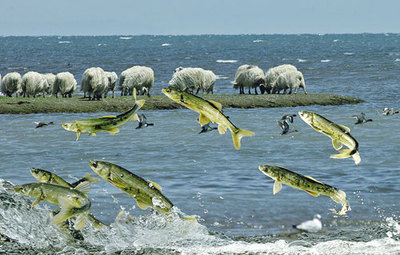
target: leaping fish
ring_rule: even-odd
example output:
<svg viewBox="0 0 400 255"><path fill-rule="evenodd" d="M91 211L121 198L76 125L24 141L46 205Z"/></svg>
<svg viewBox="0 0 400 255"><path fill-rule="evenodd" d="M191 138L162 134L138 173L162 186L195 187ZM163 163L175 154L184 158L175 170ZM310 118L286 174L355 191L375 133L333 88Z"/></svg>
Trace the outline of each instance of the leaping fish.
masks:
<svg viewBox="0 0 400 255"><path fill-rule="evenodd" d="M264 165L260 165L259 170L266 175L274 180L275 180L273 188L273 195L277 194L282 188L282 184L284 184L297 189L305 191L311 195L316 197L320 195L330 196L332 200L338 203L342 204L342 209L337 213L340 215L344 215L347 211L351 210L348 202L346 198L346 193L338 188L328 185L316 180L312 177L301 175L286 169L278 166Z"/></svg>
<svg viewBox="0 0 400 255"><path fill-rule="evenodd" d="M57 175L46 170L44 170L36 168L31 168L30 171L33 177L37 180L42 183L46 183L51 184L58 185L70 188L74 188L84 182L88 182L93 183L100 182L100 179L90 176L90 174L85 175L84 177L73 183L69 183L62 178ZM95 217L92 213L88 213L88 219L94 224L92 225L98 229L99 229L107 225L96 218Z"/></svg>
<svg viewBox="0 0 400 255"><path fill-rule="evenodd" d="M150 207L164 213L169 212L173 206L171 201L161 193L161 187L157 184L153 182L145 180L122 167L112 163L104 161L100 161L90 160L89 164L93 171L101 177L105 181L118 188L136 200L139 207L143 210L145 210Z"/></svg>
<svg viewBox="0 0 400 255"><path fill-rule="evenodd" d="M76 120L62 124L62 127L66 130L76 132L78 141L81 133L88 133L92 136L95 136L97 132L101 132L106 131L111 134L115 134L119 132L118 126L119 127L125 124L129 121L134 121L139 119L136 113L144 104L146 100L140 100L136 101L136 89L134 92L135 101L135 105L131 109L124 113L120 114L116 116L105 116L97 118Z"/></svg>
<svg viewBox="0 0 400 255"><path fill-rule="evenodd" d="M15 191L24 195L32 197L37 199L32 204L32 208L42 200L61 207L61 211L52 218L52 224L59 224L72 217L76 216L76 220L74 226L75 230L80 230L85 226L86 218L90 211L91 203L86 193L90 192L90 183L86 181L77 186L76 188L70 188L58 185L43 183L31 183L14 186Z"/></svg>
<svg viewBox="0 0 400 255"><path fill-rule="evenodd" d="M232 138L235 149L240 149L241 145L241 138L245 136L253 136L256 134L250 131L238 128L221 112L223 106L219 103L211 100L205 100L199 97L186 92L180 91L173 89L169 88L165 88L161 90L164 94L174 101L200 114L199 119L200 125L204 125L210 122L218 124L218 130L220 134L224 134L228 128L232 134Z"/></svg>
<svg viewBox="0 0 400 255"><path fill-rule="evenodd" d="M358 143L355 138L351 136L350 132L350 128L342 125L337 124L313 112L303 111L299 111L299 115L302 119L305 122L317 131L324 134L332 139L332 144L335 150L339 151L339 154L335 154L330 156L332 158L345 158L352 157L356 165L357 165L361 162L361 158L358 151ZM347 148L342 148L344 144Z"/></svg>

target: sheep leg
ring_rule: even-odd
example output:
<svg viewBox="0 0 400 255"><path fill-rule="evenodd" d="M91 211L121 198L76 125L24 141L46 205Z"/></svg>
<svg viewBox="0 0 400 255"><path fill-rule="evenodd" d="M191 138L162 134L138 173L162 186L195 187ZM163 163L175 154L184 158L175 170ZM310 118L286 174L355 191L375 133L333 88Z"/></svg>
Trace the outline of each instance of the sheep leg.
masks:
<svg viewBox="0 0 400 255"><path fill-rule="evenodd" d="M257 88L258 87L253 88L255 89L255 94L258 95ZM260 92L261 92L261 91L260 90Z"/></svg>
<svg viewBox="0 0 400 255"><path fill-rule="evenodd" d="M248 89L248 94L251 94L251 91L249 86Z"/></svg>
<svg viewBox="0 0 400 255"><path fill-rule="evenodd" d="M198 94L200 90L200 88L198 88L196 92L196 94Z"/></svg>

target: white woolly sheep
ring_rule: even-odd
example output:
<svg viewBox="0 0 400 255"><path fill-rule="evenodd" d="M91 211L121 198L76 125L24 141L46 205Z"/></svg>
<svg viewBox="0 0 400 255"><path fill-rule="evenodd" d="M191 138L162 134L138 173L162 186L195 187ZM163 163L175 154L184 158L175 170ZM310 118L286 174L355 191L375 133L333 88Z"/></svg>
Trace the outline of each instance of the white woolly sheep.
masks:
<svg viewBox="0 0 400 255"><path fill-rule="evenodd" d="M43 97L45 97L45 93L49 90L49 86L47 82L47 81L43 75L37 72L30 71L30 72L24 74L22 78L21 89L22 87L23 96L31 96L36 97L37 93L42 93Z"/></svg>
<svg viewBox="0 0 400 255"><path fill-rule="evenodd" d="M146 94L150 97L150 91L154 83L154 71L150 67L142 66L134 66L130 68L123 71L120 76L119 87L121 91L121 95L132 95L135 87L137 92L142 94Z"/></svg>
<svg viewBox="0 0 400 255"><path fill-rule="evenodd" d="M213 94L214 92L214 85L216 80L216 76L212 71L208 70L204 70L203 73L203 81L200 88L203 90L203 93L209 93Z"/></svg>
<svg viewBox="0 0 400 255"><path fill-rule="evenodd" d="M289 94L291 94L293 89L294 89L294 94L296 94L300 86L301 87L303 88L305 94L307 94L305 84L304 78L302 73L298 71L288 71L279 75L279 76L274 84L272 88L272 93L276 93L275 92L279 93L280 90L284 90L284 93L286 93L286 90L289 89Z"/></svg>
<svg viewBox="0 0 400 255"><path fill-rule="evenodd" d="M62 97L68 97L66 96L72 97L72 94L75 90L77 86L77 82L72 73L68 72L61 72L56 75L55 81L53 85L52 93L57 97L58 97L58 93L60 93Z"/></svg>
<svg viewBox="0 0 400 255"><path fill-rule="evenodd" d="M99 100L106 89L108 85L108 79L103 69L99 67L92 67L87 69L86 69L84 73L82 78L81 89L84 93L84 97L86 97L86 93L88 93L88 98L93 100L95 99ZM90 97L93 92L93 98Z"/></svg>
<svg viewBox="0 0 400 255"><path fill-rule="evenodd" d="M196 91L196 94L201 90L208 93L213 93L214 85L216 80L216 76L212 71L199 68L185 67L187 68L179 67L174 70L174 74L169 82L169 87L175 89L182 91L185 91L189 93Z"/></svg>
<svg viewBox="0 0 400 255"><path fill-rule="evenodd" d="M114 98L116 84L118 77L116 73L114 72L109 72L105 71L105 73L108 79L108 85L105 92L104 93L104 97L106 98L109 91L112 91L112 98Z"/></svg>
<svg viewBox="0 0 400 255"><path fill-rule="evenodd" d="M44 73L46 74L42 74L46 80L49 86L48 90L46 91L48 94L52 94L52 91L53 87L56 77L57 76L52 73Z"/></svg>
<svg viewBox="0 0 400 255"><path fill-rule="evenodd" d="M269 94L270 94L273 86L279 75L287 71L297 71L297 69L295 66L288 64L283 64L285 65L281 65L268 69L268 71L266 73L265 79L265 83L264 88L260 89L262 90L262 94L264 94L264 90Z"/></svg>
<svg viewBox="0 0 400 255"><path fill-rule="evenodd" d="M255 88L255 94L259 94L257 92L257 87L263 86L265 82L264 77L264 73L262 69L257 66L251 65L242 65L238 67L238 68L235 75L235 79L232 83L235 89L239 88L239 94L244 94L244 87L248 87L248 93L251 94L251 88Z"/></svg>
<svg viewBox="0 0 400 255"><path fill-rule="evenodd" d="M16 72L12 72L7 74L3 77L1 87L1 91L6 95L10 97L11 97L13 93L17 93L16 94L17 97L19 93L22 93L21 85L22 81L21 75L20 74Z"/></svg>

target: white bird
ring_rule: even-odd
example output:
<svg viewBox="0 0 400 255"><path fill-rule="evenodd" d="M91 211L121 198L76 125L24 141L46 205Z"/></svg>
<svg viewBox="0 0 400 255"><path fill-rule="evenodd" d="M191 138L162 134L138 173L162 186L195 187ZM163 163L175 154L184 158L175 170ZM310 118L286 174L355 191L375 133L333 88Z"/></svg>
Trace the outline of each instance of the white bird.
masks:
<svg viewBox="0 0 400 255"><path fill-rule="evenodd" d="M395 110L394 108L389 108L385 107L382 112L382 115L386 115L385 116L389 115L393 115L399 113L399 110Z"/></svg>
<svg viewBox="0 0 400 255"><path fill-rule="evenodd" d="M294 228L308 232L317 232L321 230L322 229L322 225L321 220L320 222L321 216L318 214L316 214L313 219L314 220L309 220L302 223L298 225L293 225Z"/></svg>

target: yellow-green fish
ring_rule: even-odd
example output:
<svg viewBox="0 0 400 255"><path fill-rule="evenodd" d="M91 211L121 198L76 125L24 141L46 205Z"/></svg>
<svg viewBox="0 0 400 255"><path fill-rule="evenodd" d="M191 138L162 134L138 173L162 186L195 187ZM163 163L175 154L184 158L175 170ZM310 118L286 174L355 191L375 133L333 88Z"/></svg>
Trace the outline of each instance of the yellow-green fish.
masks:
<svg viewBox="0 0 400 255"><path fill-rule="evenodd" d="M338 188L328 185L318 181L311 177L299 174L278 166L264 165L260 165L259 170L266 175L274 180L273 193L274 195L279 192L282 188L282 184L284 184L297 189L302 190L314 196L324 195L329 197L336 202L342 204L342 208L337 214L342 215L351 210L348 202L346 198L346 193Z"/></svg>
<svg viewBox="0 0 400 255"><path fill-rule="evenodd" d="M92 183L100 182L100 179L99 179L95 177L91 177L90 174L85 175L84 177L77 181L73 183L69 183L67 182L62 178L57 175L46 170L35 168L31 168L30 171L33 177L40 182L45 183L60 185L66 187L73 188L85 181Z"/></svg>
<svg viewBox="0 0 400 255"><path fill-rule="evenodd" d="M332 144L335 150L339 151L339 154L334 154L329 157L334 158L345 158L352 157L356 165L361 162L361 158L358 151L358 143L355 138L351 136L350 132L350 128L342 125L337 124L313 112L303 111L298 111L299 115L303 120L305 122L317 131L324 134L332 139ZM343 148L343 145L349 147L347 148Z"/></svg>
<svg viewBox="0 0 400 255"><path fill-rule="evenodd" d="M232 138L235 149L240 149L241 145L241 138L245 136L253 136L256 134L250 131L238 128L221 112L223 106L219 103L211 100L205 100L199 97L186 92L180 91L173 89L169 88L165 88L161 90L165 95L174 101L200 114L199 119L200 125L204 125L210 122L218 124L218 130L220 134L224 134L228 128L232 134Z"/></svg>
<svg viewBox="0 0 400 255"><path fill-rule="evenodd" d="M52 224L59 224L72 217L76 217L74 228L78 230L82 229L85 226L86 218L90 211L91 203L86 193L90 192L90 183L86 181L77 186L76 188L70 188L58 185L43 183L31 183L14 186L15 191L24 195L32 197L37 199L32 204L32 208L41 201L45 201L55 205L60 206L61 210L52 219Z"/></svg>
<svg viewBox="0 0 400 255"><path fill-rule="evenodd" d="M136 200L139 207L143 210L149 208L154 208L159 211L165 213L169 212L173 206L171 201L161 193L161 187L157 184L153 182L145 180L144 179L117 165L109 162L90 160L89 164L93 171L107 182L118 188Z"/></svg>
<svg viewBox="0 0 400 255"><path fill-rule="evenodd" d="M129 121L134 121L138 119L136 112L145 104L145 100L135 100L135 105L131 109L124 113L120 114L116 116L105 116L97 118L76 120L62 124L63 128L68 131L76 132L77 136L77 141L81 133L88 133L92 136L95 136L97 132L101 132L106 131L111 134L115 134L119 132L118 126L119 127L125 124Z"/></svg>
<svg viewBox="0 0 400 255"><path fill-rule="evenodd" d="M59 185L70 188L74 188L80 184L86 181L92 183L100 182L100 179L93 177L90 176L90 174L85 175L84 177L77 181L71 184L67 182L63 179L57 175L48 171L36 168L31 168L30 170L33 177L39 181L39 182L44 183ZM107 225L102 222L96 218L95 218L93 214L89 213L88 215L88 219L93 223L94 227L98 228L98 229L103 227Z"/></svg>

